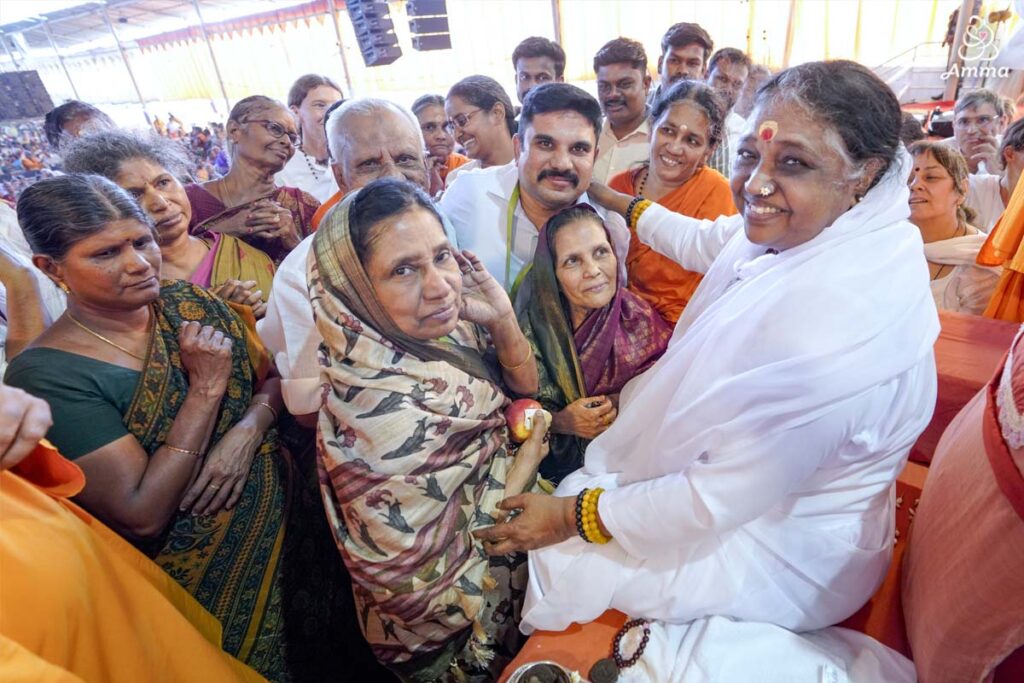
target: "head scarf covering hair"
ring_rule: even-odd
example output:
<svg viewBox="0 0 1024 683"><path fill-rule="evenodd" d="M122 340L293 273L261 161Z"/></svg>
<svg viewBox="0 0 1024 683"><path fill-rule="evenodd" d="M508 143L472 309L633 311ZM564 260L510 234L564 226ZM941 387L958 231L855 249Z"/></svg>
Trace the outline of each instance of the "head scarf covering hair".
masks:
<svg viewBox="0 0 1024 683"><path fill-rule="evenodd" d="M324 289L337 296L359 320L374 327L381 336L395 347L396 352L409 353L424 361L445 361L478 378L490 381L496 380L496 374L483 355L474 349L446 341L426 341L415 339L400 330L381 303L356 252L350 231L349 216L351 206L361 189L347 195L325 218L314 239L312 252Z"/></svg>
<svg viewBox="0 0 1024 683"><path fill-rule="evenodd" d="M550 218L539 235L532 273L532 286L524 290L526 314L530 319L542 356L553 371L553 377L569 403L582 397L618 392L628 380L654 363L666 349L671 330L652 308L623 287L619 273L616 268L615 295L605 307L590 312L577 330L572 329L568 303L560 288L556 273L555 231L551 230L552 222L565 212L582 209L592 214L601 225L611 246L611 235L596 210L588 204L582 203L568 208Z"/></svg>

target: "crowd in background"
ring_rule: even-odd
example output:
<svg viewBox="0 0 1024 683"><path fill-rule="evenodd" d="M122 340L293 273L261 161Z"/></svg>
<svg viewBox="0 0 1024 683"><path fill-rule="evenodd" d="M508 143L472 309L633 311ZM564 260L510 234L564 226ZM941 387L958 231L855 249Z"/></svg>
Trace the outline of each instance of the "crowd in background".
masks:
<svg viewBox="0 0 1024 683"><path fill-rule="evenodd" d="M149 680L153 662L207 681L219 667L276 681L328 680L344 668L357 680L492 682L518 653L526 633L593 621L613 606L634 616L615 637L614 666L660 681L731 680L729 666L800 681L836 663L855 680L911 681L914 665L862 634L833 628L871 598L892 558L893 484L935 404L936 309L981 314L1004 279L1005 250L986 248L1021 212L1024 123L989 90L964 92L955 105L952 139L931 142L878 75L854 61L809 62L775 74L736 48L719 47L698 23L668 27L655 62L634 39L613 38L592 57L598 97L564 81L566 54L553 40L527 37L511 55L520 106L490 75L466 75L443 94L423 93L410 109L382 98L345 98L336 82L318 73L298 77L284 102L256 93L236 102L224 124L188 125L170 113L146 131L126 131L89 103L73 101L4 134L5 191L17 206L0 205L0 303L6 383L28 393L1 394L47 416L35 422L70 463L43 446L23 477L47 471L52 494L111 536L101 540L136 560L113 598L103 580L61 576L93 571L87 562L50 567L62 592L45 605L88 605L64 618L97 620L59 633L118 635L64 648L92 658L70 663L48 649L52 626L21 602L13 630L34 634L39 656L97 680ZM143 649L121 613L165 614L171 601L226 655L181 640L204 657L131 657ZM23 533L18 572L29 583L46 535ZM172 618L154 630L150 648L174 647ZM142 570L173 579L146 593L136 585ZM631 658L618 652L630 631L644 634ZM543 410L520 416L524 398Z"/></svg>

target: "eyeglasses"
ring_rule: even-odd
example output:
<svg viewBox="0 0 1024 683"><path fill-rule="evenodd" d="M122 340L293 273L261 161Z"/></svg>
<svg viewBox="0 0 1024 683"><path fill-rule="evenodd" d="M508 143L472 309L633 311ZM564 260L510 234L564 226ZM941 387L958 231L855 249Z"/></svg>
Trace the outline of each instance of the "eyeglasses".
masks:
<svg viewBox="0 0 1024 683"><path fill-rule="evenodd" d="M289 131L283 126L276 122L268 120L248 120L241 123L260 123L268 132L273 138L278 139L287 136L292 145L296 145L300 139L297 133Z"/></svg>
<svg viewBox="0 0 1024 683"><path fill-rule="evenodd" d="M461 129L465 127L473 115L483 110L478 108L468 113L461 113L449 119L445 125L446 130L450 132L455 128Z"/></svg>

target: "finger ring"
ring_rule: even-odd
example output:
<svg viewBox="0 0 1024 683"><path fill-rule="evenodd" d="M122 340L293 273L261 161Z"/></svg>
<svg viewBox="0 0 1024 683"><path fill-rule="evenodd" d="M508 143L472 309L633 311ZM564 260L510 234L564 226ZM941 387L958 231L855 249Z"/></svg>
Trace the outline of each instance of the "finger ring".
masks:
<svg viewBox="0 0 1024 683"><path fill-rule="evenodd" d="M247 234L251 235L252 233L253 235L253 229L254 228L251 227L247 228Z"/></svg>
<svg viewBox="0 0 1024 683"><path fill-rule="evenodd" d="M217 489L221 488L221 486L216 484L212 484L212 483L207 486L212 489Z"/></svg>

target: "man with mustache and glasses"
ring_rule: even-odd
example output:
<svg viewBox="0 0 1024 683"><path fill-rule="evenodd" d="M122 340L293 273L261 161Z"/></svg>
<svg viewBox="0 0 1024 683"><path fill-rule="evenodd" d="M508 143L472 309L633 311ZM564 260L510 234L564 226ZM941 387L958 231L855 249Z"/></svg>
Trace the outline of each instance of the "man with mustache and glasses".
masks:
<svg viewBox="0 0 1024 683"><path fill-rule="evenodd" d="M708 60L713 51L713 42L708 33L697 23L681 22L671 26L666 32L661 41L662 52L658 61L659 85L651 92L647 103L652 106L657 98L673 84L680 79L703 80L707 71Z"/></svg>
<svg viewBox="0 0 1024 683"><path fill-rule="evenodd" d="M710 59L707 77L707 83L721 99L726 111L723 134L720 143L707 164L728 178L730 175L734 152L738 147L740 135L743 133L746 123L745 119L734 112L734 106L746 80L751 66L751 60L746 54L735 48L720 48Z"/></svg>
<svg viewBox="0 0 1024 683"><path fill-rule="evenodd" d="M648 159L650 146L649 138L650 128L646 98L651 79L647 69L647 58L642 44L633 40L620 37L605 44L595 55L593 64L597 77L598 97L606 119L598 141L598 157L594 166L593 179L603 183L616 174L642 164Z"/></svg>
<svg viewBox="0 0 1024 683"><path fill-rule="evenodd" d="M505 289L513 293L533 259L539 231L552 215L578 202L589 202L585 192L591 181L601 126L601 110L597 100L580 88L564 83L547 83L530 90L523 102L519 131L513 140L515 160L511 163L459 175L441 198L440 207L454 227L459 247L472 251ZM624 265L629 233L621 216L599 210L611 232L620 263Z"/></svg>

